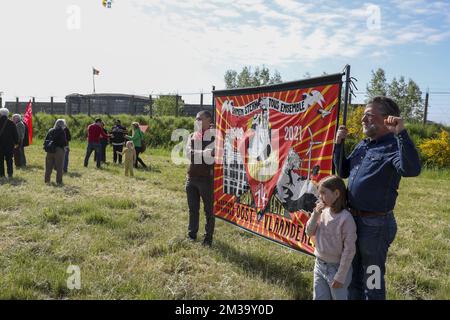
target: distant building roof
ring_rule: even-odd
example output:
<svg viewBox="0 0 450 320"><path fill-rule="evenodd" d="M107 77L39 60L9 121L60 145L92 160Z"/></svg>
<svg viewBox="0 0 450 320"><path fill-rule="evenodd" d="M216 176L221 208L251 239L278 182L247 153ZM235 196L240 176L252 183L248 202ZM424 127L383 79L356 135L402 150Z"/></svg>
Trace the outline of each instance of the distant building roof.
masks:
<svg viewBox="0 0 450 320"><path fill-rule="evenodd" d="M66 96L66 99L72 97L77 97L98 98L125 98L129 99L132 98L136 99L149 100L149 96L133 95L128 94L112 93L101 93L85 94L73 93Z"/></svg>

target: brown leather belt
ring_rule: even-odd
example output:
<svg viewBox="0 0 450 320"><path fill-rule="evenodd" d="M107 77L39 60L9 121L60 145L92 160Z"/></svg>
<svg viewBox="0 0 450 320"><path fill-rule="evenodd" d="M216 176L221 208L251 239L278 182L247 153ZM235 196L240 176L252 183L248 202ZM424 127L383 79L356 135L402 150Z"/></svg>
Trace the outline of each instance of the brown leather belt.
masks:
<svg viewBox="0 0 450 320"><path fill-rule="evenodd" d="M357 209L349 208L349 210L353 216L367 217L384 216L386 215L386 212L372 212L362 211Z"/></svg>

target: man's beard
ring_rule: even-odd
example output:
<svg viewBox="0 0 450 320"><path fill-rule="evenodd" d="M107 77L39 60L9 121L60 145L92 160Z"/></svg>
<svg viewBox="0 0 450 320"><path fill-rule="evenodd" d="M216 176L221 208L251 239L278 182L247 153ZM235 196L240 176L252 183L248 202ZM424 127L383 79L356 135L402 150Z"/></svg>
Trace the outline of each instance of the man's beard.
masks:
<svg viewBox="0 0 450 320"><path fill-rule="evenodd" d="M363 133L368 137L372 137L376 135L378 128L375 124L371 124L367 126L363 126Z"/></svg>

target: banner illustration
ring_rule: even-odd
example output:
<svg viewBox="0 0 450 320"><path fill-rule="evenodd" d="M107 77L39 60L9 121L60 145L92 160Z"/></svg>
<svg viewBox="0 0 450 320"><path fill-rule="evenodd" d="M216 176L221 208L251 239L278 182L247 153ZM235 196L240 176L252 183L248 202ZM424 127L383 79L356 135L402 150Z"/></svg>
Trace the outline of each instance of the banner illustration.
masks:
<svg viewBox="0 0 450 320"><path fill-rule="evenodd" d="M217 217L270 240L311 255L314 250L314 244L306 235L304 230L308 217L308 213L312 211L318 198L317 183L321 178L332 174L332 164L333 144L339 111L339 102L342 74L337 74L324 77L264 87L214 91L215 113L217 134L216 141L216 162L214 170L214 212Z"/></svg>

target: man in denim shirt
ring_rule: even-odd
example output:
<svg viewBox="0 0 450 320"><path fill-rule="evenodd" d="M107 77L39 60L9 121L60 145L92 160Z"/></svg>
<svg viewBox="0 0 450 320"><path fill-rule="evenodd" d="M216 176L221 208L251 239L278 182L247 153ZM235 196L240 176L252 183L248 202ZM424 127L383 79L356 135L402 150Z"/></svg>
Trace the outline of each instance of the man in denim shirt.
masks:
<svg viewBox="0 0 450 320"><path fill-rule="evenodd" d="M375 97L366 106L362 120L363 132L368 137L360 142L348 157L343 157L341 170L337 173L343 178L348 178L348 201L350 210L354 217L357 228L356 254L353 261L353 270L352 281L349 288L349 299L385 299L386 295L384 275L388 249L395 237L397 230L397 225L393 212L397 196L397 192L401 177L412 177L420 175L421 167L418 153L405 128L398 105L391 99L386 97ZM342 141L348 135L345 126L340 126L337 133L336 144L334 151L334 163L337 170L343 148Z"/></svg>

